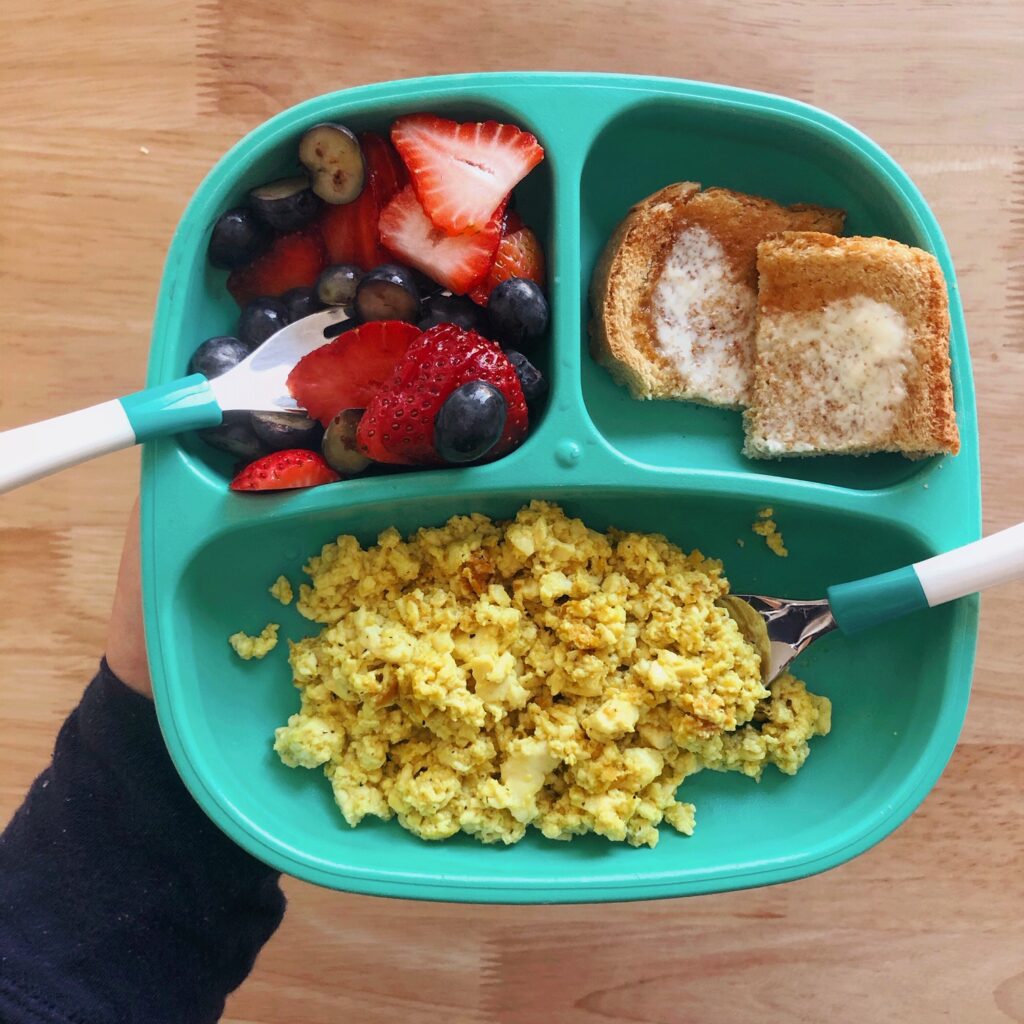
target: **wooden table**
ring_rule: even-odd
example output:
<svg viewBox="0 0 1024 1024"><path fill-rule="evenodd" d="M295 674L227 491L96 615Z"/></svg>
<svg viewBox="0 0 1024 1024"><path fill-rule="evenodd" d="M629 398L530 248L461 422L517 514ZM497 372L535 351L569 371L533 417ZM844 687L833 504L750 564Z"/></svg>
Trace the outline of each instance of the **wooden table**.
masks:
<svg viewBox="0 0 1024 1024"><path fill-rule="evenodd" d="M992 531L1024 518L1020 432L1024 405L1024 6L1017 0L843 0L804 5L795 0L583 1L460 4L435 0L377 6L310 1L284 8L238 0L66 0L56 11L31 0L8 0L0 17L6 52L0 67L0 179L5 193L0 222L0 428L123 394L140 385L162 260L177 217L205 171L236 138L274 112L312 94L375 80L477 69L595 69L692 77L780 92L823 106L868 132L899 159L922 188L944 228L957 263L972 345L983 443L985 529ZM1024 585L986 598L973 702L952 764L924 805L894 836L854 862L817 878L759 891L670 902L568 909L459 908L347 897L288 881L290 913L224 1017L234 1024L361 1022L559 1024L724 1024L755 1017L770 1021L1024 1021L1024 687ZM53 738L100 655L123 522L136 487L137 455L129 451L0 498L0 679L0 800L5 821L47 759Z"/></svg>

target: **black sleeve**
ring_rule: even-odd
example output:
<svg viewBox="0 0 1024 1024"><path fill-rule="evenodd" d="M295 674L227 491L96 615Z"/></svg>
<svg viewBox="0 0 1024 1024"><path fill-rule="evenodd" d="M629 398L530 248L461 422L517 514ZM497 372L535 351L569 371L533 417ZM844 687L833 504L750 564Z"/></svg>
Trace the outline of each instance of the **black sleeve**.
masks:
<svg viewBox="0 0 1024 1024"><path fill-rule="evenodd" d="M120 682L104 663L60 731L51 764L37 779L0 839L0 1019L7 1024L205 1024L219 1019L226 996L248 976L257 954L281 922L285 904L276 873L241 850L215 827L193 801L175 771L161 737L152 703Z"/></svg>

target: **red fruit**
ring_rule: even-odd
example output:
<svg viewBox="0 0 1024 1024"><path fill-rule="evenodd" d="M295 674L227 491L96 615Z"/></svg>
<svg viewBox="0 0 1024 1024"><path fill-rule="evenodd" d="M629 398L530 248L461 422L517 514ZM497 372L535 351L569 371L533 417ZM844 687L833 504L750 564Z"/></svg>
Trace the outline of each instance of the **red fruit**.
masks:
<svg viewBox="0 0 1024 1024"><path fill-rule="evenodd" d="M395 196L383 211L380 218L380 238L383 244L401 260L415 267L456 294L465 294L485 277L490 267L501 236L504 202L498 207L482 231L450 237L433 225L417 199L412 187L408 186Z"/></svg>
<svg viewBox="0 0 1024 1024"><path fill-rule="evenodd" d="M325 205L319 224L326 250L328 263L333 264L344 263L357 265L365 271L388 260L386 256L380 249L377 238L377 226L379 211L371 188L365 186L358 198L352 202L344 205Z"/></svg>
<svg viewBox="0 0 1024 1024"><path fill-rule="evenodd" d="M544 158L544 152L533 135L514 126L491 121L480 123L459 123L429 114L415 114L396 119L391 130L391 138L408 169L418 198L431 221L450 235L480 230L487 224L505 196Z"/></svg>
<svg viewBox="0 0 1024 1024"><path fill-rule="evenodd" d="M226 286L241 307L258 296L278 296L293 288L314 286L326 263L323 239L315 226L278 237L265 252L247 266L230 273Z"/></svg>
<svg viewBox="0 0 1024 1024"><path fill-rule="evenodd" d="M330 468L319 453L303 449L289 449L271 453L254 461L242 469L231 482L230 489L237 491L258 491L306 488L340 480L339 474Z"/></svg>
<svg viewBox="0 0 1024 1024"><path fill-rule="evenodd" d="M408 172L394 146L384 137L374 133L365 133L359 137L369 176L369 182L380 210L403 188L409 183Z"/></svg>
<svg viewBox="0 0 1024 1024"><path fill-rule="evenodd" d="M351 203L342 205L326 205L319 222L329 263L353 263L365 271L391 260L391 255L379 245L378 224L380 212L387 203L407 183L407 173L397 153L386 139L373 133L363 133L359 138L367 171L367 184L358 198Z"/></svg>
<svg viewBox="0 0 1024 1024"><path fill-rule="evenodd" d="M441 465L442 461L434 446L434 419L447 397L457 388L470 381L482 380L497 388L505 398L508 409L505 430L497 445L485 456L487 462L506 453L523 441L528 429L528 413L519 380L514 368L498 345L453 324L441 324L425 332L410 345L389 378L368 404L357 430L357 446L368 457L378 462L417 465Z"/></svg>
<svg viewBox="0 0 1024 1024"><path fill-rule="evenodd" d="M538 240L530 228L523 226L511 228L513 222L511 214L506 223L505 232L500 242L487 278L470 292L470 298L481 305L485 305L493 288L510 277L527 278L544 288L545 270L544 253Z"/></svg>
<svg viewBox="0 0 1024 1024"><path fill-rule="evenodd" d="M325 426L342 410L365 408L392 372L398 361L421 332L414 325L400 321L374 321L342 334L301 359L287 377L287 388L298 404Z"/></svg>

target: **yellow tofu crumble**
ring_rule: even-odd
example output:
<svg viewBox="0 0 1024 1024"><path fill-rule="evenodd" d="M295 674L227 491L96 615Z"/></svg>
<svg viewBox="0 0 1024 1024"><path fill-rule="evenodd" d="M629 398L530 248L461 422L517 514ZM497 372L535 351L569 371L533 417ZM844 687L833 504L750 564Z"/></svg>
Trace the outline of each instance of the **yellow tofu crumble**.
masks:
<svg viewBox="0 0 1024 1024"><path fill-rule="evenodd" d="M424 839L442 839L462 831L486 843L515 843L532 826L552 840L591 832L636 846L655 846L662 821L688 835L694 828L694 806L675 797L681 781L705 767L759 778L767 764L793 775L807 758L809 738L829 732L830 704L788 674L764 688L757 654L716 599L729 592L720 563L695 551L688 555L659 535L591 530L552 504L534 501L506 523L477 514L455 517L442 527L421 529L407 540L390 528L365 550L351 535L327 545L304 568L313 583L301 585L297 608L323 629L290 645L289 659L302 706L276 733L274 748L286 766L323 767L342 815L353 828L367 816L392 819Z"/></svg>
<svg viewBox="0 0 1024 1024"><path fill-rule="evenodd" d="M752 524L751 530L764 538L769 549L779 557L787 557L789 552L784 543L782 535L777 526L776 522L772 519L773 510L770 506L762 509L758 512L759 519Z"/></svg>
<svg viewBox="0 0 1024 1024"><path fill-rule="evenodd" d="M269 589L269 593L279 601L284 606L290 605L293 599L293 589L289 580L282 573L276 580Z"/></svg>
<svg viewBox="0 0 1024 1024"><path fill-rule="evenodd" d="M268 623L258 636L252 636L240 631L235 633L228 638L230 644L238 656L245 660L260 659L264 657L277 646L279 625L275 623Z"/></svg>

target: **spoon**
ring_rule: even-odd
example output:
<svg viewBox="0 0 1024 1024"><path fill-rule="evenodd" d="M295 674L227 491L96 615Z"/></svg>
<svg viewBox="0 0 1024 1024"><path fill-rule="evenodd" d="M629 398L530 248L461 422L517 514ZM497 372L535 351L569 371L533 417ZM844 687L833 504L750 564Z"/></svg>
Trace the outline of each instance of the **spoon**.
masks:
<svg viewBox="0 0 1024 1024"><path fill-rule="evenodd" d="M762 678L766 685L778 677L800 653L822 636L836 629L849 635L927 607L933 607L982 590L990 586L1024 578L1024 522L971 543L893 571L828 587L825 599L799 600L748 594L732 594L719 600L761 655Z"/></svg>
<svg viewBox="0 0 1024 1024"><path fill-rule="evenodd" d="M286 378L299 360L337 334L342 323L350 318L342 307L332 307L294 322L272 335L241 362L213 380L194 374L95 406L0 433L0 493L87 460L161 436L220 425L224 412L235 410L293 412L300 410L286 388Z"/></svg>

